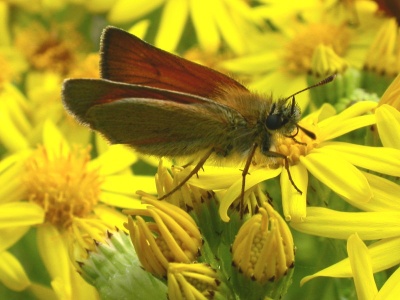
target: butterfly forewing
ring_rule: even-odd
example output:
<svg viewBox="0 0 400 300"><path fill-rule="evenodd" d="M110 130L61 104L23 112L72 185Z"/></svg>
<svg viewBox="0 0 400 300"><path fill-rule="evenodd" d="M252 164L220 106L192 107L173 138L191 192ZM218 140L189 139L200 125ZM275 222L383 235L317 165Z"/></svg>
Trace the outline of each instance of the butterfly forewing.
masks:
<svg viewBox="0 0 400 300"><path fill-rule="evenodd" d="M154 47L148 44L136 37L122 30L112 27L107 27L104 31L102 36L101 51L101 77L109 80L142 85L192 94L216 100L227 90L238 90L243 92L248 90L238 82L221 73L179 57Z"/></svg>
<svg viewBox="0 0 400 300"><path fill-rule="evenodd" d="M213 102L209 100L195 95L166 90L145 86L128 84L119 82L115 82L103 79L71 79L64 82L63 89L63 102L70 112L74 114L80 122L87 124L86 116L87 112L91 107L115 101L124 98L138 98L152 100L163 100L185 104L208 103Z"/></svg>

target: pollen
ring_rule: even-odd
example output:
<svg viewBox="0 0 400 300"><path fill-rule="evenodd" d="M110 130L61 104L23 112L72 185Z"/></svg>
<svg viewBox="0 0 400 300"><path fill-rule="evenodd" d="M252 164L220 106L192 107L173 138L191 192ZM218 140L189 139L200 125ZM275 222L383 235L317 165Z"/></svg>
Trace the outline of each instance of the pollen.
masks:
<svg viewBox="0 0 400 300"><path fill-rule="evenodd" d="M28 192L27 196L28 200L38 204L44 208L46 221L58 227L66 228L70 226L74 217L84 217L90 214L93 208L98 202L100 193L101 179L98 170L89 170L88 163L90 161L89 148L77 148L68 153L60 149L59 153L53 155L48 152L45 147L40 146L28 160L26 164L26 171L25 180Z"/></svg>
<svg viewBox="0 0 400 300"><path fill-rule="evenodd" d="M287 45L283 60L288 71L298 73L303 73L309 71L311 67L311 63L315 48L319 45L329 46L340 56L344 54L350 41L350 31L344 26L337 26L329 24L322 24L312 24L304 28L296 34Z"/></svg>
<svg viewBox="0 0 400 300"><path fill-rule="evenodd" d="M316 134L316 139L313 139L300 130L294 138L282 137L278 138L276 145L277 152L282 154L287 157L290 165L293 165L299 162L300 156L305 156L313 149L319 144L318 136L317 132L318 127L313 127L310 131Z"/></svg>

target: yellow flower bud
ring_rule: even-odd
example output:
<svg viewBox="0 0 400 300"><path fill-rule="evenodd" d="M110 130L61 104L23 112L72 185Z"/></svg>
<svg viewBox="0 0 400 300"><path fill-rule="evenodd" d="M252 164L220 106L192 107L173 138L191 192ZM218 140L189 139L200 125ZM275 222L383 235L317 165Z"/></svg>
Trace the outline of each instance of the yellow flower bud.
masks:
<svg viewBox="0 0 400 300"><path fill-rule="evenodd" d="M261 283L268 281L276 281L283 277L288 271L288 269L294 267L294 245L291 233L286 223L278 213L266 201L260 209L259 213L251 217L240 229L235 239L232 247L233 263L244 275Z"/></svg>
<svg viewBox="0 0 400 300"><path fill-rule="evenodd" d="M157 276L165 276L170 262L177 262L190 263L196 260L199 253L199 249L202 244L202 238L199 230L196 224L189 214L177 207L166 202L144 197L142 201L150 205L145 209L137 209L123 211L128 214L136 216L134 222L130 217L125 225L129 231L132 241L140 261L145 269Z"/></svg>

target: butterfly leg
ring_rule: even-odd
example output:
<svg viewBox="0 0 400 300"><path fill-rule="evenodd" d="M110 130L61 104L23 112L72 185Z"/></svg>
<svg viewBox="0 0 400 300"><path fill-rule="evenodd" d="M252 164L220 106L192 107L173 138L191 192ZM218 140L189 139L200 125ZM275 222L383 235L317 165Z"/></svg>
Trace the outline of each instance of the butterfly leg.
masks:
<svg viewBox="0 0 400 300"><path fill-rule="evenodd" d="M174 193L182 187L193 175L197 174L199 170L203 167L204 164L211 155L216 150L213 148L211 148L200 160L190 173L176 186L170 191L164 195L158 198L158 200L162 200L168 197Z"/></svg>
<svg viewBox="0 0 400 300"><path fill-rule="evenodd" d="M284 159L285 163L284 166L288 174L289 180L298 193L302 194L302 191L296 186L295 182L294 182L289 169L289 162L288 157L280 153L272 151L266 151L263 153L267 156L274 157L278 157Z"/></svg>
<svg viewBox="0 0 400 300"><path fill-rule="evenodd" d="M247 158L246 163L242 171L242 183L240 201L240 216L243 217L244 211L244 204L245 184L245 180L249 170L253 157L258 146L258 144L256 143L254 143Z"/></svg>

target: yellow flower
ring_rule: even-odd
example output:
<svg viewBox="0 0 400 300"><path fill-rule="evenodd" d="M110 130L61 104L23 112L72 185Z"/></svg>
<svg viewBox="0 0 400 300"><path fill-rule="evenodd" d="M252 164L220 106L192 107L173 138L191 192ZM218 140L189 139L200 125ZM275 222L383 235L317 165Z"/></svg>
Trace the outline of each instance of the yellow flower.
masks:
<svg viewBox="0 0 400 300"><path fill-rule="evenodd" d="M355 201L349 201L349 203L365 212L342 212L323 208L311 207L307 208L307 217L301 222L292 222L292 227L304 233L333 238L344 239L349 238L358 251L364 249L364 254L358 252L358 256L366 261L358 263L354 261L354 256L351 257L349 251L349 258L303 279L303 283L318 276L341 277L349 277L354 276L358 293L363 293L371 297L371 288L376 286L371 278L372 274L398 265L400 261L396 252L400 242L399 226L400 206L398 199L400 192L400 187L396 182L399 158L389 163L393 165L381 166L387 170L386 174L394 176L385 178L372 173L363 172L365 177L369 183L373 196L370 200L365 202ZM385 147L376 149L380 149L378 160L370 163L379 165L390 156L387 152L392 152L399 157L400 144L398 144L400 125L400 113L392 104L396 106L398 95L399 77L397 77L383 95L375 111L376 123L381 141ZM397 289L395 279L399 275L393 275L379 293L390 296L390 289ZM359 240L357 248L354 244L359 237L363 240L379 240L368 246L369 258L365 254L365 245ZM355 270L354 266L359 268L363 265L366 269ZM355 231L357 234L357 238L351 236ZM377 293L376 287L373 293Z"/></svg>
<svg viewBox="0 0 400 300"><path fill-rule="evenodd" d="M301 221L306 215L306 204L309 173L347 201L358 202L365 202L370 200L373 195L367 179L363 173L356 167L360 167L393 176L398 176L400 169L397 150L379 147L369 147L349 143L330 141L347 133L363 127L375 124L375 115L363 115L376 107L376 103L365 101L356 104L336 115L333 108L326 104L317 112L309 115L300 122L301 126L317 135L314 141L300 130L296 138L297 142L290 138L280 137L275 146L277 152L285 155L288 159L289 164L287 173L283 160L273 159L276 168L271 168L271 159L262 155L257 155L254 160L260 165L254 170L250 170L250 174L246 178L246 190L258 183L281 174L280 179L281 184L283 212L286 220ZM228 190L221 200L220 213L222 220L228 221L227 209L240 194L241 190L241 177ZM302 195L295 189L294 183L302 193ZM269 164L269 168L265 170L265 164ZM290 172L292 180L288 178ZM236 178L241 174L235 174Z"/></svg>
<svg viewBox="0 0 400 300"><path fill-rule="evenodd" d="M32 21L27 28L18 27L14 43L16 48L24 55L34 70L43 71L53 71L64 75L69 73L70 69L75 67L79 56L86 47L85 42L75 29L70 25L60 25L53 31L47 30L44 26L37 22Z"/></svg>
<svg viewBox="0 0 400 300"><path fill-rule="evenodd" d="M222 62L219 66L238 75L251 76L250 89L268 93L272 90L278 96L293 93L302 89L307 85L306 78L311 68L312 58L316 48L322 44L331 48L339 56L345 58L353 67L362 65L363 50L369 45L377 26L378 19L374 17L372 8L368 8L366 14L360 13L362 21L358 27L348 27L346 18L339 18L333 13L328 13L319 1L314 1L314 5L308 0L303 8L291 10L285 17L279 18L287 9L287 3L283 1L273 1L273 5L264 9L260 14L273 20L278 26L278 32L267 32L255 42L261 46L258 51L236 58ZM307 98L307 92L298 99ZM287 15L292 17L287 21ZM268 44L267 51L264 46ZM302 109L306 105L300 105ZM270 13L269 9L274 9ZM279 16L274 19L274 15ZM282 20L282 25L278 20Z"/></svg>
<svg viewBox="0 0 400 300"><path fill-rule="evenodd" d="M129 21L138 19L146 15L150 12L162 6L162 13L159 28L155 40L155 45L166 50L171 52L175 50L181 39L182 34L187 24L189 16L190 16L194 26L199 44L204 51L214 53L221 49L222 39L233 52L240 54L246 52L247 45L246 38L250 33L250 31L255 31L255 26L261 24L261 19L256 17L252 12L251 8L246 1L240 0L229 1L225 0L207 1L193 0L166 0L148 1L142 0L133 2L125 0L119 0L113 7L108 15L108 20L112 23L123 23Z"/></svg>
<svg viewBox="0 0 400 300"><path fill-rule="evenodd" d="M106 231L117 227L122 228L126 217L111 206L131 208L140 206L139 202L132 199L134 191L121 190L119 185L131 187L134 177L123 172L136 160L136 156L122 146L110 147L109 151L91 161L88 148L70 148L58 130L49 121L44 124L43 145L34 150L26 150L22 158L12 170L18 171L14 179L10 178L9 171L3 180L8 180L2 199L12 196L11 200L19 207L18 215L12 222L16 222L25 216L23 225L37 224L38 244L39 252L50 275L55 293L61 298L70 298L82 297L88 292L94 294L93 289L80 287L84 282L76 272L70 259L74 261L87 255L86 250L94 247L93 240L102 241L105 237ZM3 227L14 226L10 219L9 203L0 213ZM38 224L39 213L32 210L32 204L35 209L39 209L44 219ZM17 236L22 236L17 229Z"/></svg>

